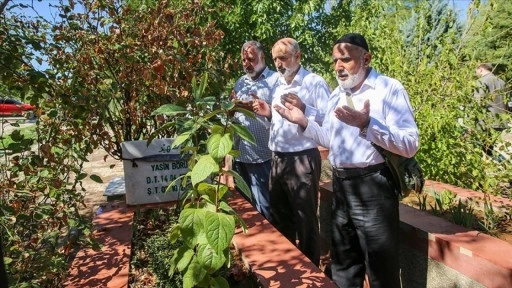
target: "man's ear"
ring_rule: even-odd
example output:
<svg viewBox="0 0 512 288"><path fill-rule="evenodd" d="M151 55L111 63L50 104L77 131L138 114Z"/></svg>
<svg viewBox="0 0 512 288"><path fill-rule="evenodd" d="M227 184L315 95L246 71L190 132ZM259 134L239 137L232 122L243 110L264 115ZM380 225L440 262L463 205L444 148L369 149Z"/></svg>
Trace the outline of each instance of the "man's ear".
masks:
<svg viewBox="0 0 512 288"><path fill-rule="evenodd" d="M363 55L364 62L364 66L367 67L370 65L371 59L371 54L369 52L365 52L364 57Z"/></svg>

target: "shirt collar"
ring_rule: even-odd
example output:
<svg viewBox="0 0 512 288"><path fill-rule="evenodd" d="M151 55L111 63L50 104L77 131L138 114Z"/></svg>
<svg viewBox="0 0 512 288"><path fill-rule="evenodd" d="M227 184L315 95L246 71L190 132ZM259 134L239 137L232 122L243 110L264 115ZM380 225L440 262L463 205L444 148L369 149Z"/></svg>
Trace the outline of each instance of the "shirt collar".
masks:
<svg viewBox="0 0 512 288"><path fill-rule="evenodd" d="M270 69L266 66L262 73L259 76L256 80L253 80L248 74L244 75L246 79L247 80L253 82L257 82L261 80L265 79L269 77L271 73Z"/></svg>

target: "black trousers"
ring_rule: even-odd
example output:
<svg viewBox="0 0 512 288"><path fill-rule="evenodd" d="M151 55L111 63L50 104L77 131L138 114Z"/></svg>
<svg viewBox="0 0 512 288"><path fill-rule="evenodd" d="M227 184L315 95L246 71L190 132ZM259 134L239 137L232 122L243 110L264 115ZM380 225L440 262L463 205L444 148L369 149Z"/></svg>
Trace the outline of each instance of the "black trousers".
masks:
<svg viewBox="0 0 512 288"><path fill-rule="evenodd" d="M316 265L319 266L320 256L320 239L318 218L317 214L318 200L319 182L321 171L321 158L319 150L315 148L298 152L286 153L281 153L275 152L272 158L272 166L270 176L270 204L272 216L272 224L306 256Z"/></svg>
<svg viewBox="0 0 512 288"><path fill-rule="evenodd" d="M399 227L398 194L389 169L387 167L379 171L362 176L349 179L343 179L333 175L332 238L331 255L332 259L331 270L333 279L339 287L348 288L358 288L363 287L365 272L368 276L371 288L400 288L399 243Z"/></svg>

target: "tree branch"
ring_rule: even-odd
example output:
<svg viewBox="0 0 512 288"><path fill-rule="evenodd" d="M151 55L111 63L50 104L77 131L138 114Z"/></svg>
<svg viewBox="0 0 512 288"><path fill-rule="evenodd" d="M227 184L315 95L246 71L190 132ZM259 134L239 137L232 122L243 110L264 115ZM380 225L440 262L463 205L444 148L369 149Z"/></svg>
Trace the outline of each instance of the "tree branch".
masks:
<svg viewBox="0 0 512 288"><path fill-rule="evenodd" d="M0 4L0 15L3 14L4 11L9 1L10 3L10 0L9 0L3 0Z"/></svg>

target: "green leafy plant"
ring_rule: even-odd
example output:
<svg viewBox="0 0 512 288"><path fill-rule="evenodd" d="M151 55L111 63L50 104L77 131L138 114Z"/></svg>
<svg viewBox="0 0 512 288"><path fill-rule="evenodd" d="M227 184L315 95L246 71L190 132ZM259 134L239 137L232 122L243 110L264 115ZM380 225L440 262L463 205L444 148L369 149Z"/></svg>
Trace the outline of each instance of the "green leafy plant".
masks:
<svg viewBox="0 0 512 288"><path fill-rule="evenodd" d="M172 228L170 236L173 241L180 239L184 242L177 250L172 259L169 271L171 276L177 272L182 274L184 287L229 287L228 281L217 272L222 268L231 264L230 246L237 222L246 230L245 223L227 203L228 187L219 180L226 174L231 175L243 193L249 195L249 188L238 173L229 169L222 169L225 155L238 156L238 151L233 150L233 138L235 134L254 144L254 138L247 128L231 122L229 116L231 110L237 111L251 115L247 110L236 108L231 100L227 96L219 98L204 95L208 77L205 73L199 83L192 79L192 90L194 102L185 107L169 104L161 106L152 114L157 115L165 115L175 120L163 125L160 129L168 129L172 127L178 131L173 143L173 147L180 147L182 153L188 155L190 171L170 183L169 188L180 182L186 189L182 202L183 208L180 214L177 225Z"/></svg>
<svg viewBox="0 0 512 288"><path fill-rule="evenodd" d="M463 204L461 200L459 198L458 204L455 206L450 207L450 209L453 221L456 224L461 225L468 228L472 227L474 219L474 209L471 205Z"/></svg>
<svg viewBox="0 0 512 288"><path fill-rule="evenodd" d="M499 214L495 212L491 201L489 195L485 195L484 198L484 216L483 220L479 220L479 223L484 230L489 234L491 235L495 235L496 233L495 232L498 227L501 218Z"/></svg>
<svg viewBox="0 0 512 288"><path fill-rule="evenodd" d="M424 194L416 194L416 196L418 200L418 208L422 211L427 211L427 200L428 196L425 192Z"/></svg>
<svg viewBox="0 0 512 288"><path fill-rule="evenodd" d="M446 208L451 206L456 195L448 190L444 190L440 193L438 193L434 192L434 200L435 200L434 205L433 207L430 203L431 210L434 215L439 215L443 214Z"/></svg>

